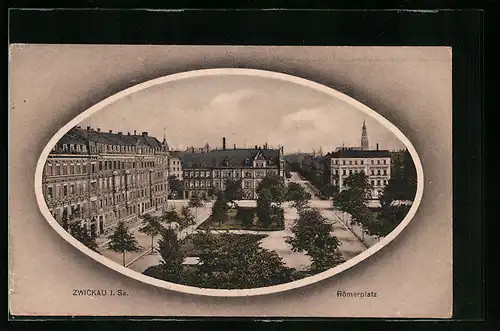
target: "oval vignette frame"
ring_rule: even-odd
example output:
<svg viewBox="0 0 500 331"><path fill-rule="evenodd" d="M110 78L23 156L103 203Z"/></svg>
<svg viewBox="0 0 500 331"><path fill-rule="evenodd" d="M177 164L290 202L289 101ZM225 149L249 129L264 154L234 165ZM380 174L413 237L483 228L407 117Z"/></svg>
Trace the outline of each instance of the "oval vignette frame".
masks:
<svg viewBox="0 0 500 331"><path fill-rule="evenodd" d="M424 179L421 161L413 145L397 127L375 111L363 104L344 94L324 85L302 78L286 74L262 70L248 69L224 68L226 69L206 69L183 72L169 75L144 82L126 89L103 100L80 114L60 129L49 141L43 150L38 160L34 179L36 198L42 214L55 231L68 242L83 253L100 263L126 276L144 283L165 289L190 294L217 297L238 297L271 294L299 288L331 277L358 264L377 252L397 237L413 218L420 205L423 193ZM376 120L395 135L407 148L415 165L417 176L417 187L415 199L408 213L398 226L389 234L371 247L345 262L326 271L292 282L266 287L247 289L208 289L176 284L153 278L127 268L91 250L74 238L62 228L49 211L44 199L42 189L42 176L44 165L53 146L72 128L88 117L116 101L122 98L153 86L184 79L211 75L236 75L253 76L283 80L316 90L343 101Z"/></svg>

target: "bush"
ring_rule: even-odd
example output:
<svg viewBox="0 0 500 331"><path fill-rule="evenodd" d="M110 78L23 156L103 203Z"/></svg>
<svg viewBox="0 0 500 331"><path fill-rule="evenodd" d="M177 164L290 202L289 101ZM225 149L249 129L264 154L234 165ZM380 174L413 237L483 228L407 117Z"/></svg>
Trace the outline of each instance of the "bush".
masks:
<svg viewBox="0 0 500 331"><path fill-rule="evenodd" d="M254 217L255 213L254 208L250 208L238 207L236 216L238 220L242 221L241 222L244 227L251 227L253 224Z"/></svg>

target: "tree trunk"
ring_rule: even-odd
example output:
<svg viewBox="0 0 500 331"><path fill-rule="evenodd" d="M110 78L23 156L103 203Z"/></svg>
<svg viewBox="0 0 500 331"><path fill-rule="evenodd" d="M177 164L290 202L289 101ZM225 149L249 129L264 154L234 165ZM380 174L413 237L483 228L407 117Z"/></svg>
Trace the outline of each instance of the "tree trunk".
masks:
<svg viewBox="0 0 500 331"><path fill-rule="evenodd" d="M154 236L152 236L151 239L151 254L153 254L154 248Z"/></svg>
<svg viewBox="0 0 500 331"><path fill-rule="evenodd" d="M123 251L122 254L123 261L123 265L124 267L126 263L125 262L125 251Z"/></svg>

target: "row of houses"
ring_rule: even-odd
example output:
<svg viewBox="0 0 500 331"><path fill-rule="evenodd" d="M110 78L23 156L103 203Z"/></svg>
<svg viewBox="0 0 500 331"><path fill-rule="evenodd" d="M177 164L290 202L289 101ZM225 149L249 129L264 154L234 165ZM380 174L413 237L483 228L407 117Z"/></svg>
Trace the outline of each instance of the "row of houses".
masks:
<svg viewBox="0 0 500 331"><path fill-rule="evenodd" d="M167 205L169 192L168 177L173 176L184 181L184 198L188 199L194 194L205 195L214 188L223 190L227 179L241 179L244 199L256 199L256 189L260 181L267 175L274 174L284 178L284 169L283 148L271 149L266 144L252 148L226 148L226 139L223 138L222 148L210 149L208 145L200 149L191 148L182 152L169 150L165 137L162 142L144 132L140 133L105 132L89 127L83 129L78 126L73 128L60 139L47 158L42 175L42 185L45 201L50 212L60 224L78 222L97 235L106 233L120 221L133 222L141 214L163 209Z"/></svg>

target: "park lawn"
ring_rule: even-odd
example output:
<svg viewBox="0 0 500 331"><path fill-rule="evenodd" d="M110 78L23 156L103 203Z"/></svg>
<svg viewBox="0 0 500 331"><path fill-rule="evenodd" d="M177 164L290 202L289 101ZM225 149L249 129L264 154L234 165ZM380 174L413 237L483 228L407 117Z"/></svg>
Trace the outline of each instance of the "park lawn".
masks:
<svg viewBox="0 0 500 331"><path fill-rule="evenodd" d="M197 228L201 229L222 230L241 230L264 231L272 231L283 230L283 227L279 228L275 226L272 226L268 228L264 228L257 225L258 223L258 218L255 214L254 216L252 225L248 226L243 225L241 221L237 217L238 209L231 209L228 213L228 218L225 222L220 224L212 219L211 215ZM238 208L252 209L256 209L253 207L240 207Z"/></svg>
<svg viewBox="0 0 500 331"><path fill-rule="evenodd" d="M185 237L182 244L181 248L185 253L187 258L188 257L198 257L199 255L199 251L195 246L193 242L193 237L199 234L194 233L196 234L191 234ZM268 236L265 234L232 234L230 235L239 236L246 236L251 238L256 242L257 242Z"/></svg>

